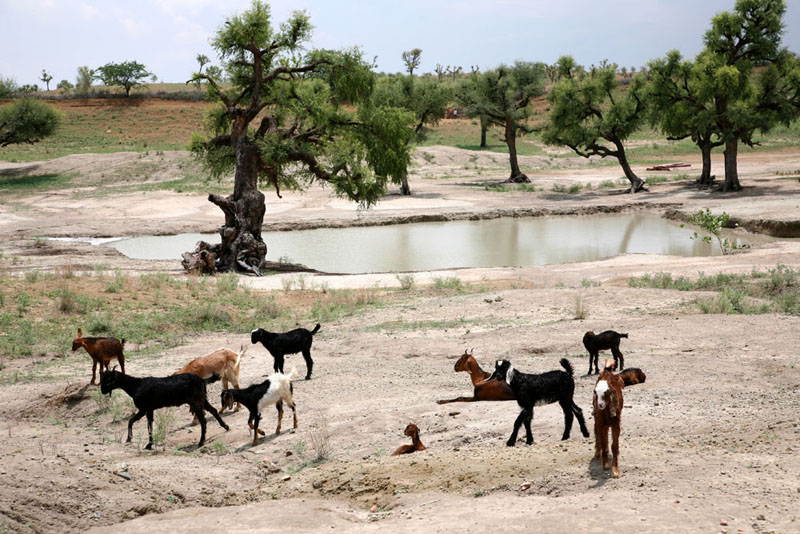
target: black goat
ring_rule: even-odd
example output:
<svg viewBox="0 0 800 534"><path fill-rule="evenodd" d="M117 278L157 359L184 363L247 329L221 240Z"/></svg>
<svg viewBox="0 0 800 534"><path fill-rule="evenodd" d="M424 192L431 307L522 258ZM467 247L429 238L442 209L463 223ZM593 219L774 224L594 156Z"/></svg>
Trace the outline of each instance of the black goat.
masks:
<svg viewBox="0 0 800 534"><path fill-rule="evenodd" d="M609 330L596 335L590 331L585 333L583 339L583 343L590 356L589 359L589 371L587 375L592 375L592 364L594 362L595 374L599 373L598 360L600 350L606 350L610 349L614 357L614 370L617 370L617 362L619 362L619 369L624 370L624 360L623 355L619 349L619 346L621 338L628 338L628 333L619 333Z"/></svg>
<svg viewBox="0 0 800 534"><path fill-rule="evenodd" d="M310 352L314 334L318 332L321 324L317 324L314 329L310 331L304 328L299 328L283 333L273 333L260 328L251 332L251 341L253 345L259 342L267 349L274 359L274 371L283 373L285 355L301 352L305 360L307 368L306 381L311 378L313 363Z"/></svg>
<svg viewBox="0 0 800 534"><path fill-rule="evenodd" d="M496 360L494 373L488 380L496 379L506 381L513 391L519 405L522 409L514 424L513 432L507 442L507 446L515 446L520 426L524 423L526 432L526 444L530 445L533 441L531 426L534 406L558 402L564 412L565 426L562 441L569 438L573 420L573 413L578 420L581 432L585 438L589 435L583 416L582 410L573 402L574 384L572 367L568 360L563 358L559 361L566 371L551 371L540 374L529 374L516 371L508 360Z"/></svg>
<svg viewBox="0 0 800 534"><path fill-rule="evenodd" d="M278 411L278 422L275 434L280 434L283 414L283 402L285 401L293 411L293 429L298 427L295 403L293 397L293 386L291 382L295 375L294 367L288 376L277 372L261 383L251 385L244 389L226 389L222 391L221 396L222 409L231 408L235 402L242 403L249 411L248 425L253 431L253 446L258 445L258 434L265 435L263 431L258 428L261 417L261 409L271 404L275 404Z"/></svg>
<svg viewBox="0 0 800 534"><path fill-rule="evenodd" d="M201 423L201 437L197 447L204 445L206 433L206 422L204 410L208 410L227 432L230 428L220 417L216 409L206 399L206 384L217 381L220 377L216 374L205 380L194 374L184 373L161 378L153 377L137 378L112 370L101 373L100 383L101 393L110 395L113 390L119 388L126 392L133 400L138 412L129 419L127 442L131 442L133 424L146 415L149 437L146 449L152 449L153 441L152 429L154 409L189 404L190 410Z"/></svg>

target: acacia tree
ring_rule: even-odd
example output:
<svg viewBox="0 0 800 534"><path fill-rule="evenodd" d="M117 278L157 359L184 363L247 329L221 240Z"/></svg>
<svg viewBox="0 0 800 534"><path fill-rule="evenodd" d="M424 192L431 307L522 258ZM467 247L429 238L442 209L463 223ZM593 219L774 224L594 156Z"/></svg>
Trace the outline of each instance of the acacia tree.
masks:
<svg viewBox="0 0 800 534"><path fill-rule="evenodd" d="M544 93L546 64L518 61L512 66L502 65L491 71L481 74L472 74L467 81L458 88L456 97L469 116L478 116L485 119L491 125L496 125L504 128L504 140L508 147L510 168L509 182L530 182L528 178L519 168L516 145L516 139L519 135L531 132L526 122L530 115L529 105L534 98Z"/></svg>
<svg viewBox="0 0 800 534"><path fill-rule="evenodd" d="M341 51L313 50L303 53L304 45L310 38L312 27L306 12L295 12L276 30L272 25L269 5L255 0L249 9L228 19L217 31L211 42L231 83L224 85L208 70L195 73L189 82L205 81L209 95L218 102L208 120L210 138L195 136L190 149L216 178L234 170L234 192L226 197L212 194L207 198L224 212L226 221L219 231L223 242L216 246L201 242L193 253L184 253L184 266L191 270L194 262L221 270L242 270L258 275L268 252L261 233L265 207L265 197L258 187L259 183L271 184L279 197L281 188L299 189L317 180L330 184L336 193L369 206L383 194L388 180L398 180L409 164L410 114L394 108L368 105L375 77L357 49Z"/></svg>
<svg viewBox="0 0 800 534"><path fill-rule="evenodd" d="M125 91L126 97L129 97L132 88L136 87L145 86L144 81L153 74L148 72L145 66L135 61L126 61L121 63L108 63L95 69L95 77L103 82L104 85L109 86L120 85Z"/></svg>
<svg viewBox="0 0 800 534"><path fill-rule="evenodd" d="M737 167L738 145L740 141L749 146L754 145L753 136L756 130L766 131L771 127L770 118L774 116L764 104L772 97L759 91L754 79L754 67L769 65L787 59L780 46L781 36L784 29L783 18L786 8L783 0L737 0L733 12L724 11L713 17L710 28L704 36L705 47L697 61L703 61L707 83L712 88L718 127L724 144L725 181L722 192L741 190Z"/></svg>
<svg viewBox="0 0 800 534"><path fill-rule="evenodd" d="M12 144L25 143L32 144L54 133L60 123L61 118L58 112L52 107L37 100L27 98L23 98L8 106L0 108L0 148Z"/></svg>
<svg viewBox="0 0 800 534"><path fill-rule="evenodd" d="M551 105L550 122L543 132L543 139L547 144L567 146L579 155L588 158L592 156L612 157L617 159L631 184L630 192L636 192L645 188L644 181L633 172L627 159L624 142L639 126L645 119L646 105L645 78L640 73L625 90L616 78L616 65L605 62L585 73L581 73L571 56L565 56L559 59L560 81L555 84L547 96Z"/></svg>
<svg viewBox="0 0 800 534"><path fill-rule="evenodd" d="M713 148L725 144L716 123L716 110L707 76L705 76L705 64L701 61L696 62L684 61L677 50L668 52L667 57L649 62L651 86L649 92L650 109L649 114L651 124L659 127L671 141L689 138L700 148L702 156L702 169L698 184L710 185L712 181L711 170L711 155Z"/></svg>
<svg viewBox="0 0 800 534"><path fill-rule="evenodd" d="M41 75L40 80L44 82L46 85L46 90L49 91L49 82L53 80L53 76L46 71L46 69L43 69Z"/></svg>
<svg viewBox="0 0 800 534"><path fill-rule="evenodd" d="M409 76L413 76L413 71L420 65L421 61L421 56L422 50L418 48L413 49L408 51L404 51L401 55L402 59L406 66L406 69L409 75Z"/></svg>
<svg viewBox="0 0 800 534"><path fill-rule="evenodd" d="M437 124L445 115L447 105L451 97L451 93L447 88L430 78L421 80L410 76L386 77L378 81L372 102L378 105L403 109L413 114L414 121L410 126L412 133L409 137L409 145L423 140L428 127ZM410 196L411 192L408 180L408 174L405 170L401 176L401 194Z"/></svg>

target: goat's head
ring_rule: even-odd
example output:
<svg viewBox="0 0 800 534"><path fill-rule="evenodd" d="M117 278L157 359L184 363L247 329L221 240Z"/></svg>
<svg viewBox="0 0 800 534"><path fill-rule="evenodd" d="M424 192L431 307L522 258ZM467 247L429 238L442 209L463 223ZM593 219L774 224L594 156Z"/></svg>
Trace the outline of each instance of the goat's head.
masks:
<svg viewBox="0 0 800 534"><path fill-rule="evenodd" d="M258 343L260 340L260 334L262 330L262 329L258 328L260 329L255 329L251 331L251 343L254 344Z"/></svg>
<svg viewBox="0 0 800 534"><path fill-rule="evenodd" d="M453 369L457 372L468 371L467 365L467 361L472 357L472 352L466 350L459 358L456 362Z"/></svg>
<svg viewBox="0 0 800 534"><path fill-rule="evenodd" d="M233 408L234 403L234 399L232 393L228 390L223 390L221 394L221 400L222 410L228 410Z"/></svg>
<svg viewBox="0 0 800 534"><path fill-rule="evenodd" d="M77 333L77 338L74 339L72 343L72 351L75 351L81 347L84 346L84 341L82 336L82 332L80 328L78 328Z"/></svg>
<svg viewBox="0 0 800 534"><path fill-rule="evenodd" d="M506 360L497 360L495 364L495 368L493 374L486 380L489 381L495 379L509 383L510 383L514 370L512 366L510 361Z"/></svg>
<svg viewBox="0 0 800 534"><path fill-rule="evenodd" d="M405 429L404 433L405 435L413 438L414 436L418 436L420 431L418 427L414 424L410 422Z"/></svg>
<svg viewBox="0 0 800 534"><path fill-rule="evenodd" d="M121 373L115 370L111 370L109 371L101 371L100 376L100 385L101 393L110 395L112 391L120 386L119 381Z"/></svg>
<svg viewBox="0 0 800 534"><path fill-rule="evenodd" d="M592 331L587 331L584 336L583 338L584 342L585 342L595 336L594 332Z"/></svg>
<svg viewBox="0 0 800 534"><path fill-rule="evenodd" d="M594 400L596 401L597 409L601 411L605 410L608 406L610 417L617 417L617 411L618 403L615 390L609 383L609 379L601 378L596 384L594 392Z"/></svg>

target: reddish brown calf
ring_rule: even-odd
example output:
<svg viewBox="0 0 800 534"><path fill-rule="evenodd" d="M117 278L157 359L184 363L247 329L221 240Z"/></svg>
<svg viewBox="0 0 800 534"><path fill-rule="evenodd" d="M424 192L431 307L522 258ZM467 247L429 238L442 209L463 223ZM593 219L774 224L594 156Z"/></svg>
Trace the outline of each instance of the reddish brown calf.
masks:
<svg viewBox="0 0 800 534"><path fill-rule="evenodd" d="M399 447L392 455L393 456L408 454L419 451L425 450L426 448L419 439L419 429L415 424L411 423L405 428L404 434L412 438L412 443L410 444Z"/></svg>
<svg viewBox="0 0 800 534"><path fill-rule="evenodd" d="M117 359L120 365L122 374L125 374L125 370L123 349L125 341L112 337L83 337L81 329L78 328L78 337L73 340L72 347L72 351L75 351L82 346L92 358L93 362L93 375L89 385L95 384L97 367L99 362L101 374L105 370L109 369L110 360Z"/></svg>
<svg viewBox="0 0 800 534"><path fill-rule="evenodd" d="M622 389L624 385L623 379L613 373L614 361L607 358L604 370L600 374L596 383L593 398L593 413L595 421L595 458L602 458L603 469L608 469L608 431L611 430L612 436L611 452L613 456L611 465L612 477L617 479L620 475L618 465L621 416L623 405Z"/></svg>
<svg viewBox="0 0 800 534"><path fill-rule="evenodd" d="M469 373L474 389L472 397L458 397L453 399L443 400L437 400L438 404L457 402L496 401L515 400L515 396L509 385L504 381L497 380L487 381L491 374L487 372L483 371L471 353L465 350L464 354L456 362L454 368L455 372L465 372Z"/></svg>

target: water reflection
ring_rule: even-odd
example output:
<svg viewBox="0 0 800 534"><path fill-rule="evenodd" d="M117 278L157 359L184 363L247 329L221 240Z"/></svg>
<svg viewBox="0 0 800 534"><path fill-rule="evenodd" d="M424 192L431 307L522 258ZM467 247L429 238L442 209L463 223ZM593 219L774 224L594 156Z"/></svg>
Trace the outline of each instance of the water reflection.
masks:
<svg viewBox="0 0 800 534"><path fill-rule="evenodd" d="M633 214L570 216L412 224L391 226L307 230L290 232L264 232L263 237L269 248L268 259L273 260L284 257L322 271L348 273L426 270L459 267L525 266L598 260L624 253L646 253L688 256L703 256L721 254L717 245L689 239L693 231L651 214L637 213ZM183 234L175 236L141 237L107 243L130 257L144 259L180 259L181 251L192 250L199 239L217 243L218 235Z"/></svg>

